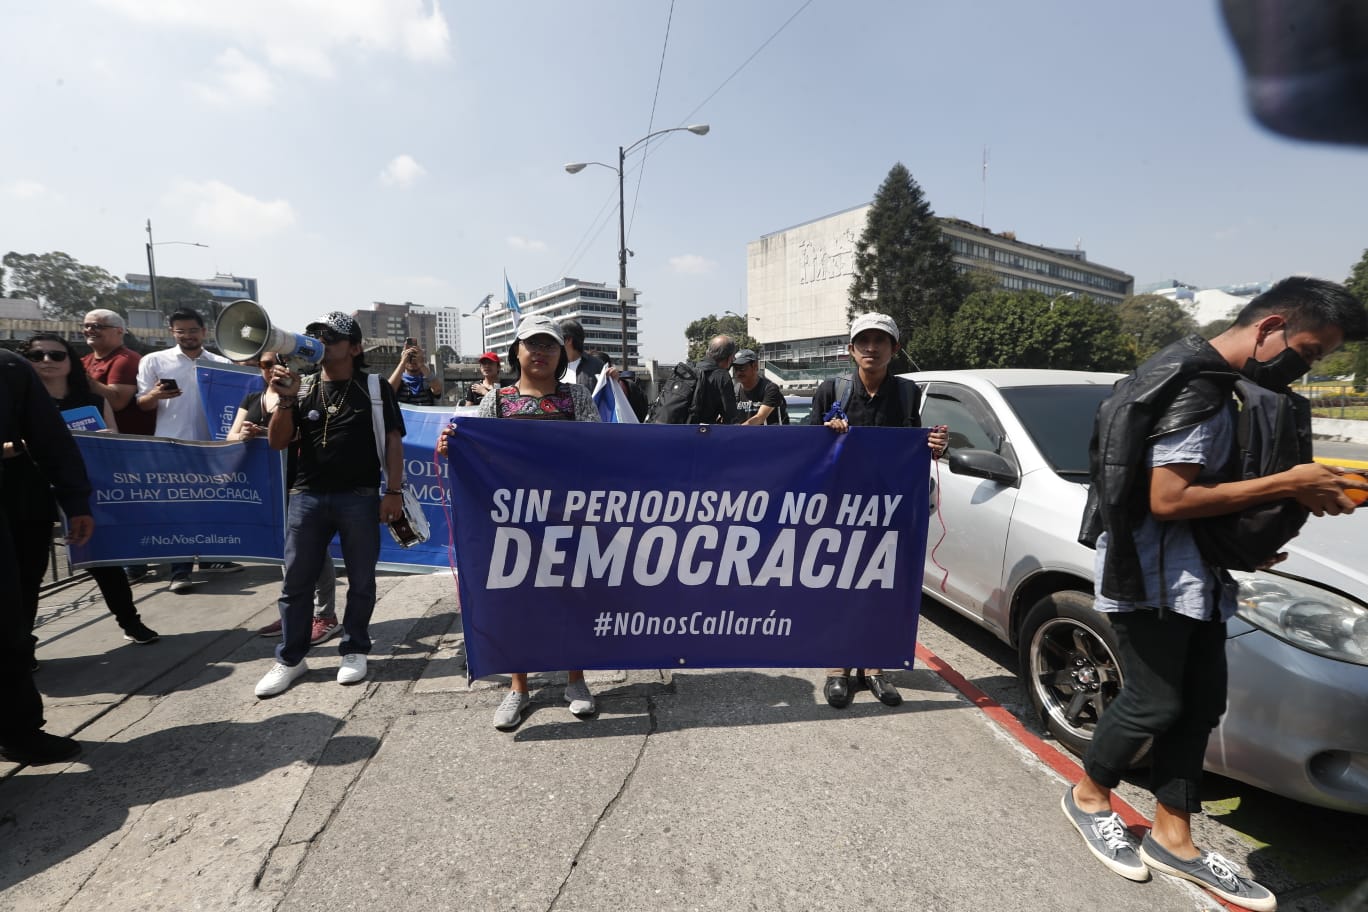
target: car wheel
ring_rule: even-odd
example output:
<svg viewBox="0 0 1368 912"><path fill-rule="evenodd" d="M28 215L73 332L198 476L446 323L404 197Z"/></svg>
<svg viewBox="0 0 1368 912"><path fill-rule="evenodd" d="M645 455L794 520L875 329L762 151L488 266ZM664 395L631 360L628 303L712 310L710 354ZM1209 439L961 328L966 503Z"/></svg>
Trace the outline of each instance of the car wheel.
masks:
<svg viewBox="0 0 1368 912"><path fill-rule="evenodd" d="M1047 729L1071 752L1082 756L1090 742L1094 728L1103 711L1120 692L1124 680L1115 633L1104 617L1092 608L1092 597L1084 593L1064 590L1041 599L1028 612L1019 640L1020 671L1033 705Z"/></svg>

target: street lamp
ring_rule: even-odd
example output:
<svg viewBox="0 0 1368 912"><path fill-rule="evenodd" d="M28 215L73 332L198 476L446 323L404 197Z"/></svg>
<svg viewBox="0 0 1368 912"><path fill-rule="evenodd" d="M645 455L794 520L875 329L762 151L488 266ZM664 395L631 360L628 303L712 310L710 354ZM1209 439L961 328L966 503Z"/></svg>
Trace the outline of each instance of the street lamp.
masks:
<svg viewBox="0 0 1368 912"><path fill-rule="evenodd" d="M1072 291L1068 291L1054 297L1049 303L1048 309L1052 311L1056 302L1062 299L1077 296L1078 292Z"/></svg>
<svg viewBox="0 0 1368 912"><path fill-rule="evenodd" d="M622 368L628 368L628 351L627 306L630 297L634 300L627 287L627 259L629 252L625 245L625 215L624 170L626 154L654 137L668 133L686 131L700 136L708 134L710 128L709 124L697 124L689 126L670 128L653 132L627 146L620 146L617 167L597 161L567 163L564 169L571 174L577 174L589 165L597 165L616 172L619 186L619 287L618 296L621 314Z"/></svg>
<svg viewBox="0 0 1368 912"><path fill-rule="evenodd" d="M486 345L485 320L489 305L494 297L492 293L486 295L476 306L471 312L462 314L463 317L468 317L479 313L481 321L481 348L484 349Z"/></svg>
<svg viewBox="0 0 1368 912"><path fill-rule="evenodd" d="M146 230L148 237L146 244L146 252L149 270L149 279L152 307L153 311L159 311L156 288L156 278L154 254L153 246L162 245L172 245L176 244L206 248L210 246L201 243L180 241L172 241L154 242L149 218L146 224Z"/></svg>

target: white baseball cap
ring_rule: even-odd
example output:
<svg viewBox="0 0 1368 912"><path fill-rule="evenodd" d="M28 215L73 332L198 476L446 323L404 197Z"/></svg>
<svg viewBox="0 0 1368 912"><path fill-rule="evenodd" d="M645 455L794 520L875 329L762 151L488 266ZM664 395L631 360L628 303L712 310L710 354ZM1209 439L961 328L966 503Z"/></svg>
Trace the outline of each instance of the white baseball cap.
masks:
<svg viewBox="0 0 1368 912"><path fill-rule="evenodd" d="M850 340L852 341L863 331L873 329L882 331L891 336L895 344L901 341L897 325L891 317L885 314L874 312L860 314L853 322L850 329Z"/></svg>

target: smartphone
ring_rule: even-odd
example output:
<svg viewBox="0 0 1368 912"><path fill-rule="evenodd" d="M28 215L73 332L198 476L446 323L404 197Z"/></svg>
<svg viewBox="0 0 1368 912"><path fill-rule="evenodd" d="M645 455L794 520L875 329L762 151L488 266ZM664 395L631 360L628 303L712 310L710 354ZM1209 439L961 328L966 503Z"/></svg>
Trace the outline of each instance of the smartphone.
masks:
<svg viewBox="0 0 1368 912"><path fill-rule="evenodd" d="M405 339L405 348L413 348L417 347L417 339L410 337Z"/></svg>
<svg viewBox="0 0 1368 912"><path fill-rule="evenodd" d="M175 379L167 378L163 378L158 381L158 385L161 389L174 391L178 390L178 383Z"/></svg>
<svg viewBox="0 0 1368 912"><path fill-rule="evenodd" d="M626 379L630 380L635 378L635 372L632 370L623 370L619 372L619 377L622 379Z"/></svg>

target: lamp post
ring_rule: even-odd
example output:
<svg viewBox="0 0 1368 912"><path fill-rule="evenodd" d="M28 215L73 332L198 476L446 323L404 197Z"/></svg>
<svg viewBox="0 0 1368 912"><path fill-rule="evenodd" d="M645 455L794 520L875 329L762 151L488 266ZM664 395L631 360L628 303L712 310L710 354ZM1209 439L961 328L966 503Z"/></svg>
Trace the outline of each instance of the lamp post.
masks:
<svg viewBox="0 0 1368 912"><path fill-rule="evenodd" d="M156 277L154 253L154 246L179 244L204 248L210 246L196 242L172 241L154 242L153 237L150 218L146 221L146 230L148 237L146 244L146 253L149 270L149 282L151 293L152 310L159 312L156 284Z"/></svg>
<svg viewBox="0 0 1368 912"><path fill-rule="evenodd" d="M628 329L627 325L629 297L634 299L627 286L627 259L629 252L625 245L625 198L624 175L626 154L654 137L673 132L686 131L700 136L708 134L710 128L709 124L695 124L689 126L670 128L653 132L626 146L620 146L617 167L597 161L568 163L564 169L571 174L576 174L591 164L607 168L616 172L619 186L619 248L618 252L619 278L618 300L620 305L621 325L622 368L628 368Z"/></svg>
<svg viewBox="0 0 1368 912"><path fill-rule="evenodd" d="M1062 299L1077 296L1078 293L1074 291L1068 291L1054 297L1049 303L1048 309L1052 311L1056 302Z"/></svg>
<svg viewBox="0 0 1368 912"><path fill-rule="evenodd" d="M481 350L486 349L485 320L489 305L494 297L492 293L486 295L476 306L471 312L462 314L463 317L468 317L479 313L481 321Z"/></svg>

